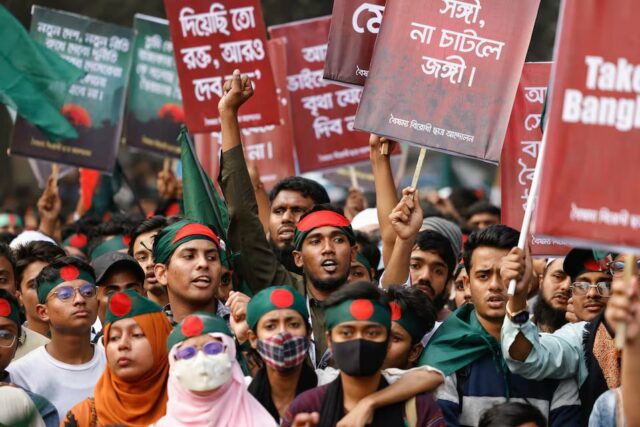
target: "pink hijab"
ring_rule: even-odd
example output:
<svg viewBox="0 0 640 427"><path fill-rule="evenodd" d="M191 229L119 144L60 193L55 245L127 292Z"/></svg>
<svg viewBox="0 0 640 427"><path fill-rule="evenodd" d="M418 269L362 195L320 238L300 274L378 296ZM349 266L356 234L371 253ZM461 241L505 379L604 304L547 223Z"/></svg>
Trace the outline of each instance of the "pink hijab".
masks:
<svg viewBox="0 0 640 427"><path fill-rule="evenodd" d="M179 344L173 347L169 355L170 371L169 370L167 414L153 426L162 427L189 426L198 427L225 427L229 426L258 427L277 427L276 422L266 409L247 391L242 371L236 359L235 343L232 338L225 334L219 333L209 333L212 337L220 338L227 347L227 351L232 361L232 376L224 385L205 396L199 396L184 388L174 376L175 353Z"/></svg>

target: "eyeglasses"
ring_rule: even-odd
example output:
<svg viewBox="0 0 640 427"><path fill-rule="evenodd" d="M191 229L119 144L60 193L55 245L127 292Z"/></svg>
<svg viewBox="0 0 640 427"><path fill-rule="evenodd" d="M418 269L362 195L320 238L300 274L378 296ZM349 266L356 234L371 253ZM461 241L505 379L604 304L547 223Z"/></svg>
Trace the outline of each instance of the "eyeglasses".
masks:
<svg viewBox="0 0 640 427"><path fill-rule="evenodd" d="M52 295L56 295L59 300L65 302L71 300L75 295L78 291L82 297L86 299L91 299L96 297L97 288L94 284L85 283L79 287L65 286L58 287L55 291L52 291L47 298L47 299Z"/></svg>
<svg viewBox="0 0 640 427"><path fill-rule="evenodd" d="M225 346L223 343L216 341L210 341L202 346L201 350L207 355L213 356L221 353L225 350ZM179 348L176 352L176 358L179 360L187 360L195 357L198 351L197 347L191 346Z"/></svg>
<svg viewBox="0 0 640 427"><path fill-rule="evenodd" d="M15 341L17 336L13 333L7 330L1 329L0 330L0 348L8 348L12 347Z"/></svg>
<svg viewBox="0 0 640 427"><path fill-rule="evenodd" d="M607 264L608 270L611 275L617 277L621 276L623 274L625 266L625 261L612 261ZM637 266L637 270L640 271L640 259L636 260Z"/></svg>
<svg viewBox="0 0 640 427"><path fill-rule="evenodd" d="M592 284L588 282L574 282L571 286L574 295L583 296L587 294L591 288L596 288L598 294L603 297L609 297L611 289L611 282L602 281L595 284Z"/></svg>

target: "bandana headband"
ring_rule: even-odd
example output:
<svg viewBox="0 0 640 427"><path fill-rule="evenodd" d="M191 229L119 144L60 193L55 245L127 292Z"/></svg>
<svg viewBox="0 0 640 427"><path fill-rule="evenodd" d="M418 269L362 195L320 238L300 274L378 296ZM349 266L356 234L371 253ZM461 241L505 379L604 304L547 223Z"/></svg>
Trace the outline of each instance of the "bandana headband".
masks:
<svg viewBox="0 0 640 427"><path fill-rule="evenodd" d="M385 327L389 331L391 327L391 310L388 305L384 305L376 300L362 299L350 299L344 301L337 305L329 307L325 309L325 319L324 321L325 329L329 331L334 327L342 323L354 321L366 321L378 323Z"/></svg>
<svg viewBox="0 0 640 427"><path fill-rule="evenodd" d="M249 328L255 332L257 323L266 313L277 310L290 309L294 310L300 314L305 322L308 322L309 315L304 297L291 286L273 286L258 292L249 302L247 308L247 321Z"/></svg>
<svg viewBox="0 0 640 427"><path fill-rule="evenodd" d="M99 244L92 250L90 254L90 258L93 259L97 258L102 255L109 252L114 252L129 248L130 237L125 235L116 235L106 240L105 240Z"/></svg>
<svg viewBox="0 0 640 427"><path fill-rule="evenodd" d="M217 316L205 313L196 313L186 317L179 323L175 326L168 338L167 344L169 352L177 344L190 338L212 333L221 333L233 338L233 336L226 323L223 319Z"/></svg>
<svg viewBox="0 0 640 427"><path fill-rule="evenodd" d="M356 262L357 262L363 265L367 270L369 273L372 268L371 265L368 260L361 252L357 252L356 257Z"/></svg>
<svg viewBox="0 0 640 427"><path fill-rule="evenodd" d="M154 259L156 263L167 264L171 256L179 246L193 240L208 240L214 243L219 250L221 246L220 241L211 228L203 224L187 220L183 220L162 229L154 238L153 253Z"/></svg>
<svg viewBox="0 0 640 427"><path fill-rule="evenodd" d="M21 324L20 317L20 311L19 307L14 300L6 298L0 298L0 317L4 317L14 322L19 328Z"/></svg>
<svg viewBox="0 0 640 427"><path fill-rule="evenodd" d="M149 313L162 312L162 307L141 295L135 291L129 289L122 292L118 292L110 295L108 300L105 319L105 325L122 319L129 318Z"/></svg>
<svg viewBox="0 0 640 427"><path fill-rule="evenodd" d="M322 227L327 226L339 228L347 237L351 245L355 245L355 236L349 220L339 213L327 210L320 210L309 214L299 221L296 227L294 241L295 250L300 250L303 242L307 235L313 230Z"/></svg>
<svg viewBox="0 0 640 427"><path fill-rule="evenodd" d="M408 332L412 339L412 344L419 342L423 337L427 331L420 327L420 323L416 316L409 310L403 309L397 302L393 301L390 303L391 313L391 320L397 323L401 326Z"/></svg>
<svg viewBox="0 0 640 427"><path fill-rule="evenodd" d="M74 265L65 265L57 269L57 275L51 280L38 284L37 293L40 305L45 303L49 294L54 288L63 283L78 280L82 280L88 283L95 284L95 279L93 275L90 271L78 267Z"/></svg>

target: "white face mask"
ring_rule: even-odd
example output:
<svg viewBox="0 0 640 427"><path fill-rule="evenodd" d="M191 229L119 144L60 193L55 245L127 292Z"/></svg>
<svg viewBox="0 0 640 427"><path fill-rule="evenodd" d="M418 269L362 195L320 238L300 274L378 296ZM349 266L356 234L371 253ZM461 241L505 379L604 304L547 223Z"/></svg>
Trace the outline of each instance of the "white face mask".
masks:
<svg viewBox="0 0 640 427"><path fill-rule="evenodd" d="M230 379L232 371L232 364L229 355L224 352L213 356L207 355L202 351L198 351L196 355L190 359L181 359L176 361L174 365L173 372L178 381L187 389L191 391L209 391L217 389L224 384Z"/></svg>

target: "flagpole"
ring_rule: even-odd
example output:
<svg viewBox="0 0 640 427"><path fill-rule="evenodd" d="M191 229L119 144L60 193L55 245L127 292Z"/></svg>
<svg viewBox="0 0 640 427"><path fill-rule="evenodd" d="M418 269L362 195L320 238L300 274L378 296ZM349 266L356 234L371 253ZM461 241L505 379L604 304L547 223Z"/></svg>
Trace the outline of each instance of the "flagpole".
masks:
<svg viewBox="0 0 640 427"><path fill-rule="evenodd" d="M536 164L532 183L528 195L526 208L519 236L518 247L524 251L528 241L530 225L541 178L541 172L545 150L547 132L544 132L540 143L539 154L536 160ZM512 279L509 284L508 293L510 297L515 294L516 286L516 280Z"/></svg>
<svg viewBox="0 0 640 427"><path fill-rule="evenodd" d="M415 189L418 183L421 171L426 155L426 148L421 148L415 169L411 185L411 187Z"/></svg>

